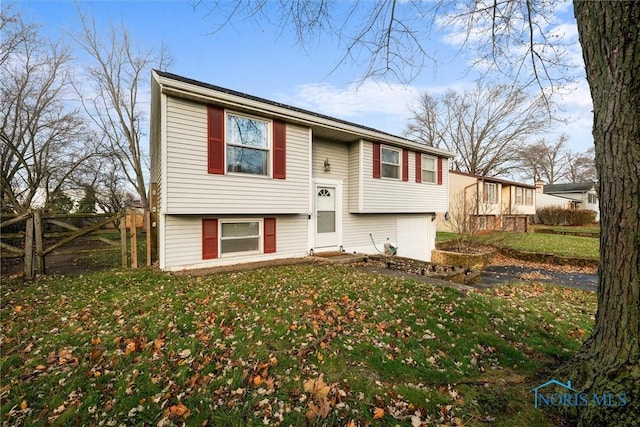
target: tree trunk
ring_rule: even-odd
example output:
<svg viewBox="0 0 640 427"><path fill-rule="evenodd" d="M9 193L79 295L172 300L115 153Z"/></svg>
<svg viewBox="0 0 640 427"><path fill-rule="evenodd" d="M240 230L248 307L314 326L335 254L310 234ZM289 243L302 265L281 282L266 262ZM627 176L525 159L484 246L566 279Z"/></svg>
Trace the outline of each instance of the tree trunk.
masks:
<svg viewBox="0 0 640 427"><path fill-rule="evenodd" d="M594 329L573 360L559 371L591 399L594 394L613 393L613 405L593 405L567 410L580 425L626 426L637 425L640 412L640 171L640 11L640 2L612 1L576 1L574 7L594 109L593 133L595 145L600 203L601 223L598 305ZM614 397L622 393L626 402L624 406Z"/></svg>

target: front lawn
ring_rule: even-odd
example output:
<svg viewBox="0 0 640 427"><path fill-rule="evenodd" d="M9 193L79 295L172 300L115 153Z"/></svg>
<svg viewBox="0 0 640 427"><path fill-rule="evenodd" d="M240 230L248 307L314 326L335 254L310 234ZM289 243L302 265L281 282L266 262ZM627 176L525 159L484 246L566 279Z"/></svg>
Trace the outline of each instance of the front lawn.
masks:
<svg viewBox="0 0 640 427"><path fill-rule="evenodd" d="M599 239L590 237L537 233L527 233L501 232L490 235L488 241L497 246L501 246L527 252L546 254L553 254L564 257L595 259L599 259Z"/></svg>
<svg viewBox="0 0 640 427"><path fill-rule="evenodd" d="M556 234L511 232L505 231L477 235L476 238L478 244L485 244L500 247L505 247L515 249L520 251L544 254L554 254L563 257L583 258L592 259L599 259L599 239L590 237L586 237ZM457 236L455 233L443 232L436 233L436 242L443 242L455 240Z"/></svg>
<svg viewBox="0 0 640 427"><path fill-rule="evenodd" d="M45 277L32 282L2 281L0 350L2 425L183 425L350 425L484 425L489 421L502 426L553 425L552 419L534 407L531 389L547 380L551 368L572 354L589 331L595 314L596 295L582 291L543 285L506 286L487 293L461 291L363 272L352 267L300 265L197 277L179 277L147 270L100 273L81 276Z"/></svg>

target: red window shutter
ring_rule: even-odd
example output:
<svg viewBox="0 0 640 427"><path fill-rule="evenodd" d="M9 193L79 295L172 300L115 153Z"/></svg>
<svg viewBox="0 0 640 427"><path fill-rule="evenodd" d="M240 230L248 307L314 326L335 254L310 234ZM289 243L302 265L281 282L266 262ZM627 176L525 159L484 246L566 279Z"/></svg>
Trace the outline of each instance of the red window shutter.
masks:
<svg viewBox="0 0 640 427"><path fill-rule="evenodd" d="M264 218L264 238L263 253L276 253L276 218Z"/></svg>
<svg viewBox="0 0 640 427"><path fill-rule="evenodd" d="M213 259L218 258L218 219L202 219L202 259Z"/></svg>
<svg viewBox="0 0 640 427"><path fill-rule="evenodd" d="M440 157L438 157L437 166L437 183L438 185L442 185L443 175L443 165L442 158Z"/></svg>
<svg viewBox="0 0 640 427"><path fill-rule="evenodd" d="M286 126L285 122L275 121L273 123L273 178L278 179L286 179Z"/></svg>
<svg viewBox="0 0 640 427"><path fill-rule="evenodd" d="M409 151L403 148L402 153L402 180L404 181L408 181L409 171Z"/></svg>
<svg viewBox="0 0 640 427"><path fill-rule="evenodd" d="M381 144L379 143L374 143L372 144L373 148L373 178L380 178L381 176Z"/></svg>
<svg viewBox="0 0 640 427"><path fill-rule="evenodd" d="M208 173L215 174L224 174L224 157L225 153L224 138L224 109L213 106L208 106Z"/></svg>
<svg viewBox="0 0 640 427"><path fill-rule="evenodd" d="M416 171L416 175L415 182L417 183L421 183L421 169L422 171L421 164L421 158L422 154L416 151L415 155Z"/></svg>

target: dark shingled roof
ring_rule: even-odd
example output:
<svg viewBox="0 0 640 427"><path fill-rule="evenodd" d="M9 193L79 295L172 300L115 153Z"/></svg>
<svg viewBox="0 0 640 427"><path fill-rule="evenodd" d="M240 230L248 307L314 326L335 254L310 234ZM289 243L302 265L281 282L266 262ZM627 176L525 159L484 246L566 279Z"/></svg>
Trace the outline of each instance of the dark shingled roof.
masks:
<svg viewBox="0 0 640 427"><path fill-rule="evenodd" d="M596 185L592 182L581 182L579 183L555 184L544 185L543 192L548 194L557 193L565 193L586 192L592 189Z"/></svg>

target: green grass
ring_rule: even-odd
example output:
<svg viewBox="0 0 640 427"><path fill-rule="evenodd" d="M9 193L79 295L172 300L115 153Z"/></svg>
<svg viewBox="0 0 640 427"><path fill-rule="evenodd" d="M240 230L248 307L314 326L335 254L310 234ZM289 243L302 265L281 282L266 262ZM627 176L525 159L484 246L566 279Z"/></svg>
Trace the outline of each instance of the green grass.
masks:
<svg viewBox="0 0 640 427"><path fill-rule="evenodd" d="M546 254L554 254L559 256L568 257L594 259L599 259L599 240L591 237L586 237L566 235L559 235L540 233L531 233L505 232L496 232L477 236L478 242L499 247L505 247L527 252ZM456 233L438 232L436 235L436 241L443 242L456 239Z"/></svg>
<svg viewBox="0 0 640 427"><path fill-rule="evenodd" d="M523 233L502 232L489 235L488 241L498 246L502 246L522 251L528 252L550 254L567 257L595 259L599 259L599 239L595 239L591 237L585 237L566 235L559 235L539 233Z"/></svg>
<svg viewBox="0 0 640 427"><path fill-rule="evenodd" d="M203 425L274 425L348 425L411 425L411 415L428 425L444 424L456 417L472 425L485 425L484 420L495 419L496 425L553 425L543 412L534 408L530 388L547 380L543 373L569 357L589 332L595 310L595 294L544 285L506 286L487 293L461 291L363 272L351 267L301 265L197 277L178 277L144 269L72 276L46 277L30 282L2 281L0 349L2 424L43 425L158 425ZM376 407L385 413L374 420Z"/></svg>

